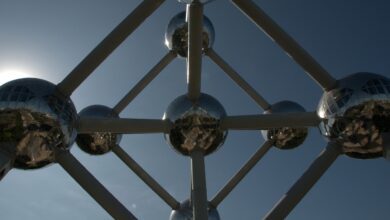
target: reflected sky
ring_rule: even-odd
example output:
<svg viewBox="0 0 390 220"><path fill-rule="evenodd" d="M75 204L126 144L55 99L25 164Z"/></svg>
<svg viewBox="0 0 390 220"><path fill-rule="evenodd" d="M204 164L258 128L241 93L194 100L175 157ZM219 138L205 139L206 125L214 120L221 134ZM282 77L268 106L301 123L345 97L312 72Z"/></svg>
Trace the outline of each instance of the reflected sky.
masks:
<svg viewBox="0 0 390 220"><path fill-rule="evenodd" d="M22 0L0 0L0 69L14 67L16 63L22 68L40 74L53 83L59 83L140 1L71 0L58 2L43 0L30 1ZM388 60L390 48L389 14L390 4L387 0L361 0L342 2L336 0L322 1L318 0L276 1L255 0L259 5L309 52L336 78L342 78L352 73L365 71L377 73L390 77L390 64ZM231 4L223 0L218 0L206 5L205 13L213 23L215 30L214 50L230 64L260 93L272 104L282 100L291 100L300 104L308 111L315 110L322 94L320 87L276 45ZM364 161L341 156L291 214L288 219L387 219L390 190L390 163L382 159ZM78 111L90 105L100 104L112 107L168 52L163 42L166 27L173 16L184 10L185 5L169 0L140 27L73 93L72 98ZM11 170L0 184L0 212L3 219L110 219L109 215L102 209L57 164L43 169L32 171ZM221 204L218 211L222 219L230 220L243 219L258 219L265 215L298 178L327 144L317 128L311 128L304 145L286 152L273 148L251 172ZM96 157L86 154L74 145L72 152L100 181L141 220L169 219L171 209L111 153ZM190 195L190 164L187 158L176 153L167 145L162 134L123 135L121 146L173 195L179 201L185 201ZM145 118L161 118L168 105L178 96L187 92L186 81L185 59L176 59L121 113L120 117ZM263 142L260 132L231 131L221 149L206 158L208 193L210 199ZM208 58L203 58L202 91L215 97L224 107L228 115L255 114L264 112Z"/></svg>

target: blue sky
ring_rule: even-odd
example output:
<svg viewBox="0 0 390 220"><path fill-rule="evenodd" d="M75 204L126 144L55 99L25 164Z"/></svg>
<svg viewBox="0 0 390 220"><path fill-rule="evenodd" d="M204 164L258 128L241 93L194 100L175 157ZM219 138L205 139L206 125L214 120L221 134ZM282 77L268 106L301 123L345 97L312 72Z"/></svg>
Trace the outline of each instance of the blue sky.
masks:
<svg viewBox="0 0 390 220"><path fill-rule="evenodd" d="M109 0L60 1L40 0L0 0L0 77L4 78L12 74L23 72L58 83L141 1ZM385 0L322 1L318 0L274 1L256 0L258 4L336 78L341 78L355 72L367 71L381 74L390 77L389 40L390 3ZM286 100L297 101L309 111L315 110L322 93L320 87L276 45L231 4L224 0L217 0L205 6L205 13L213 23L216 33L214 49L227 61L261 94L271 103ZM368 160L358 160L341 156L289 216L292 220L311 219L387 219L390 206L390 163L384 159ZM73 93L72 98L78 111L92 104L114 105L137 83L140 78L168 52L163 43L165 28L171 18L186 7L173 0L168 0L142 25ZM110 219L109 215L92 200L58 164L43 169L32 171L11 170L0 184L0 215L2 219ZM317 128L311 128L308 138L303 145L294 150L284 151L273 148L219 207L219 212L223 220L248 219L258 219L264 216L298 178L326 145ZM75 144L71 151L100 181L141 220L169 219L170 208L111 153L103 156L93 157L81 152ZM125 135L121 143L122 147L173 195L177 200L182 201L189 197L190 164L188 158L179 155L166 144L162 134L142 135ZM176 58L123 112L120 117L143 118L161 118L166 108L173 99L186 92L186 79L185 60ZM208 193L210 199L263 142L259 131L231 131L224 145L216 152L206 158ZM262 113L261 109L212 62L205 56L203 60L202 90L218 99L224 106L229 115Z"/></svg>

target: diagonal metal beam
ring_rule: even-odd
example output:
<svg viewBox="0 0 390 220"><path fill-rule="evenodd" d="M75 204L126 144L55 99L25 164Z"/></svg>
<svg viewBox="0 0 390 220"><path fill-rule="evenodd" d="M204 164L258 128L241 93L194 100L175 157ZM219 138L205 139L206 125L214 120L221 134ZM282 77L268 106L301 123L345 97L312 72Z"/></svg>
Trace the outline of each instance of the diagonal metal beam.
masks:
<svg viewBox="0 0 390 220"><path fill-rule="evenodd" d="M264 218L269 220L280 219L285 219L292 210L302 199L307 193L327 170L333 163L342 152L341 147L334 143L328 143L328 145L320 154L317 158L300 178L280 200Z"/></svg>
<svg viewBox="0 0 390 220"><path fill-rule="evenodd" d="M191 158L191 174L192 178L191 191L191 200L193 208L193 214L194 220L208 220L208 203L207 196L206 177L205 170L204 153L199 150L195 150L190 154Z"/></svg>
<svg viewBox="0 0 390 220"><path fill-rule="evenodd" d="M118 145L117 145L113 147L112 152L114 152L133 172L159 196L163 200L173 209L175 210L179 208L180 208L180 203L174 198L155 180L129 155Z"/></svg>
<svg viewBox="0 0 390 220"><path fill-rule="evenodd" d="M70 96L79 85L102 63L124 40L147 18L165 1L163 0L144 0L139 4L135 10L131 13L102 41L69 73L63 81L58 84L58 88L65 96Z"/></svg>
<svg viewBox="0 0 390 220"><path fill-rule="evenodd" d="M91 173L69 152L56 152L56 160L71 177L91 196L101 206L115 219L121 219L136 220L137 218L120 203Z"/></svg>
<svg viewBox="0 0 390 220"><path fill-rule="evenodd" d="M188 51L187 66L187 70L188 98L193 101L196 101L200 95L201 87L201 80L202 60L203 24L203 5L198 1L193 1L192 3L187 5L188 31Z"/></svg>
<svg viewBox="0 0 390 220"><path fill-rule="evenodd" d="M269 103L252 87L245 80L226 62L212 49L210 48L211 49L207 49L206 54L215 63L235 82L261 107L265 110L269 109L271 107Z"/></svg>
<svg viewBox="0 0 390 220"><path fill-rule="evenodd" d="M211 201L210 203L213 207L217 207L228 195L240 182L251 170L261 159L268 151L272 146L273 145L272 141L266 141L251 157L241 168L228 182L214 197Z"/></svg>
<svg viewBox="0 0 390 220"><path fill-rule="evenodd" d="M117 103L113 109L116 113L120 113L139 93L143 91L143 90L160 72L176 57L176 53L173 51L169 51L148 73L127 93L125 97L124 97Z"/></svg>
<svg viewBox="0 0 390 220"><path fill-rule="evenodd" d="M122 119L105 118L93 117L81 117L78 122L77 129L78 133L106 132L118 133L127 134L150 133L157 133L168 132L170 128L171 124L168 120L152 119L128 119L130 118Z"/></svg>
<svg viewBox="0 0 390 220"><path fill-rule="evenodd" d="M337 86L337 81L307 52L275 22L257 5L253 1L249 0L231 0L236 7L237 7L245 14L261 29L273 40L296 62L311 76L313 80L317 82L324 90L328 91Z"/></svg>
<svg viewBox="0 0 390 220"><path fill-rule="evenodd" d="M221 129L244 130L264 130L273 128L290 127L303 127L318 126L320 120L316 113L316 112L302 112L297 113L277 113L257 115L230 116L225 117L221 122Z"/></svg>

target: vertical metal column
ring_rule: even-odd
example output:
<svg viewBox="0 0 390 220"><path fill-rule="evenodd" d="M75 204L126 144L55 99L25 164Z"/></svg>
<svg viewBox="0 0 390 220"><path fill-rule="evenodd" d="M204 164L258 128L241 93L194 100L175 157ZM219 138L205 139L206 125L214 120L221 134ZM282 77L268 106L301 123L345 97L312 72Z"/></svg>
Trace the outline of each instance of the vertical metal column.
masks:
<svg viewBox="0 0 390 220"><path fill-rule="evenodd" d="M329 143L327 147L323 150L317 158L300 178L290 189L279 201L273 208L264 218L268 220L285 219L292 210L301 200L327 170L333 163L341 153L341 147L334 143Z"/></svg>
<svg viewBox="0 0 390 220"><path fill-rule="evenodd" d="M191 4L187 5L188 31L188 47L187 70L188 96L189 100L197 100L200 95L201 85L201 80L202 58L202 48L203 36L202 38L203 30L203 6L198 0L194 0Z"/></svg>
<svg viewBox="0 0 390 220"><path fill-rule="evenodd" d="M208 220L208 204L207 195L206 182L205 169L204 156L203 152L199 150L196 150L191 153L191 172L192 176L191 195L191 199L193 210L194 220Z"/></svg>
<svg viewBox="0 0 390 220"><path fill-rule="evenodd" d="M67 173L75 179L77 183L93 197L95 201L99 203L114 219L119 220L136 220L137 218L129 211L108 191L84 166L69 152L56 152L56 158L57 162L62 166Z"/></svg>

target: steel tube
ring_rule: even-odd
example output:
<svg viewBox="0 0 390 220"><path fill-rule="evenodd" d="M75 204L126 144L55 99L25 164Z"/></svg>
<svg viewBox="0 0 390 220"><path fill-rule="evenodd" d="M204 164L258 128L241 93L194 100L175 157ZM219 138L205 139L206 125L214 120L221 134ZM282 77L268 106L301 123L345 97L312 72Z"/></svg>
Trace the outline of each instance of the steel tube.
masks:
<svg viewBox="0 0 390 220"><path fill-rule="evenodd" d="M208 205L207 194L206 179L205 170L204 155L202 151L195 150L191 154L191 167L192 183L191 190L193 210L194 220L208 220Z"/></svg>
<svg viewBox="0 0 390 220"><path fill-rule="evenodd" d="M113 109L116 113L120 113L138 94L142 92L145 87L167 66L176 56L176 52L170 51L148 72L128 93L127 93L125 97L123 97Z"/></svg>
<svg viewBox="0 0 390 220"><path fill-rule="evenodd" d="M202 52L203 16L203 5L197 1L193 1L192 3L187 5L188 31L188 48L187 71L188 96L190 100L196 101L200 95L201 87L201 81L202 59Z"/></svg>
<svg viewBox="0 0 390 220"><path fill-rule="evenodd" d="M257 104L265 110L269 109L270 108L270 104L252 87L245 80L226 62L212 49L207 49L206 54L214 63L215 63L238 85L254 100Z"/></svg>
<svg viewBox="0 0 390 220"><path fill-rule="evenodd" d="M305 112L301 113L277 113L257 115L230 116L225 117L221 122L222 129L243 130L264 130L273 128L290 127L303 127L318 126L320 120L316 113L317 112Z"/></svg>
<svg viewBox="0 0 390 220"><path fill-rule="evenodd" d="M112 150L131 170L146 184L163 200L174 210L179 208L180 207L180 203L174 198L155 180L134 160L119 146L117 144Z"/></svg>
<svg viewBox="0 0 390 220"><path fill-rule="evenodd" d="M317 82L324 90L328 91L337 86L337 81L306 51L275 22L257 5L253 1L249 0L232 0L233 4L241 10L245 14L261 29L273 40L296 62L311 76L313 80Z"/></svg>
<svg viewBox="0 0 390 220"><path fill-rule="evenodd" d="M63 168L90 196L111 215L114 219L127 220L136 220L137 218L120 203L91 173L69 152L61 152L56 154L56 160Z"/></svg>
<svg viewBox="0 0 390 220"><path fill-rule="evenodd" d="M104 39L67 75L63 81L58 84L58 89L66 96L70 96L79 85L102 63L124 40L147 18L165 1L163 0L144 0L139 4L135 10L131 13Z"/></svg>
<svg viewBox="0 0 390 220"><path fill-rule="evenodd" d="M273 220L276 219L285 219L291 211L302 199L306 194L314 185L333 163L341 153L341 148L337 144L329 143L327 147L323 150L317 158L300 178L280 200L264 218L265 219Z"/></svg>
<svg viewBox="0 0 390 220"><path fill-rule="evenodd" d="M152 133L157 133L168 132L170 128L171 123L167 120L153 119L138 119L120 118L116 119L110 118L88 117L81 117L78 122L77 129L78 133L106 132L120 133L125 134Z"/></svg>
<svg viewBox="0 0 390 220"><path fill-rule="evenodd" d="M213 207L217 207L228 195L240 182L251 170L261 159L268 151L272 146L274 144L270 141L266 141L251 157L240 169L228 182L214 197L211 201L210 203Z"/></svg>

